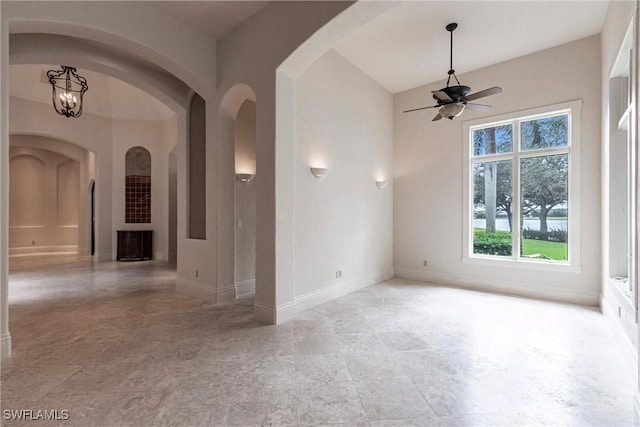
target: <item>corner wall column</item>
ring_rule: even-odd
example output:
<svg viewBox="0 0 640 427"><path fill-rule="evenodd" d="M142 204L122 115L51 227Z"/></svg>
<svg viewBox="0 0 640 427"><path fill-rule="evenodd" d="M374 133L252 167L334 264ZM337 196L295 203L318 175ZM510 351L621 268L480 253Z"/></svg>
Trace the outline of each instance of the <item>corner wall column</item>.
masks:
<svg viewBox="0 0 640 427"><path fill-rule="evenodd" d="M6 77L0 80L0 357L10 356L12 349L12 343L9 328L8 282L8 219L9 211L8 206L9 196L9 84L7 76L9 75L9 41L8 24L2 14L0 6L0 75Z"/></svg>

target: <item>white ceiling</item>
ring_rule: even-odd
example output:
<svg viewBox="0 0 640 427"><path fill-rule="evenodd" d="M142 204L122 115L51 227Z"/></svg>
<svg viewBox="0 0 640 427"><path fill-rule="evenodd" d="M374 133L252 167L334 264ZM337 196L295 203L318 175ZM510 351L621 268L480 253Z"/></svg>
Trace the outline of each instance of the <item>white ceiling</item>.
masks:
<svg viewBox="0 0 640 427"><path fill-rule="evenodd" d="M85 94L83 100L83 112L109 118L122 119L149 120L165 120L175 113L158 100L140 89L122 81L102 74L79 68L78 73L87 79L89 89ZM52 87L43 73L52 69L59 69L60 65L49 65L35 64L23 65L15 64L10 66L10 95L21 98L50 105L53 113L52 98Z"/></svg>
<svg viewBox="0 0 640 427"><path fill-rule="evenodd" d="M444 29L448 23L457 22L458 26L454 33L454 51L453 66L460 81L464 85L464 73L538 51L600 33L607 7L607 1L590 0L584 1L477 1L417 1L403 2L384 14L361 27L335 46L335 50L388 90L394 93L441 80L444 85L449 67L449 52L450 34Z"/></svg>
<svg viewBox="0 0 640 427"><path fill-rule="evenodd" d="M387 12L359 28L336 45L334 49L388 90L394 93L437 81L445 82L449 65L449 34L444 27L452 21L460 25L454 33L454 67L460 80L464 85L464 73L599 33L602 26L607 7L607 0L583 0L561 1L528 0L516 1L451 0L447 1L414 1L400 2ZM101 116L122 119L163 120L174 114L165 105L145 92L115 78L85 70L78 70L88 79L89 89L85 96L84 111ZM265 1L149 1L150 5L213 37L220 37L269 3ZM10 65L10 95L48 104L52 103L50 84L41 78L43 71L60 67L53 65Z"/></svg>
<svg viewBox="0 0 640 427"><path fill-rule="evenodd" d="M268 1L224 1L210 0L208 1L148 1L146 3L175 18L203 33L217 39L230 31L259 10L267 5Z"/></svg>

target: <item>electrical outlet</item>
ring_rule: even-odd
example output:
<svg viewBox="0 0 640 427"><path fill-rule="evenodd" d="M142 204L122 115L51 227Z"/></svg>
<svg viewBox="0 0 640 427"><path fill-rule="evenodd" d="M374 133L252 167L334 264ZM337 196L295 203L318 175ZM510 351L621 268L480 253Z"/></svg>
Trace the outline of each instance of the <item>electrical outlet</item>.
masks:
<svg viewBox="0 0 640 427"><path fill-rule="evenodd" d="M195 277L198 278L199 276L199 270L196 269L195 272Z"/></svg>
<svg viewBox="0 0 640 427"><path fill-rule="evenodd" d="M428 267L428 262L427 260L423 260L423 267Z"/></svg>
<svg viewBox="0 0 640 427"><path fill-rule="evenodd" d="M342 278L342 270L339 270L338 273L338 278Z"/></svg>

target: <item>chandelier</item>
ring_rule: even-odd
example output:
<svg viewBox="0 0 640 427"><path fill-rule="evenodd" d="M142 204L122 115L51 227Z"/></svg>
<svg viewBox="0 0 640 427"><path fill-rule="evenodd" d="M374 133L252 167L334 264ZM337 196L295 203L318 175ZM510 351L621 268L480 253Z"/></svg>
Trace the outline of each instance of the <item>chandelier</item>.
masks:
<svg viewBox="0 0 640 427"><path fill-rule="evenodd" d="M89 89L85 78L77 74L76 68L62 65L62 70L50 70L46 73L52 86L52 97L53 105L57 113L66 117L79 117L82 113L83 94Z"/></svg>

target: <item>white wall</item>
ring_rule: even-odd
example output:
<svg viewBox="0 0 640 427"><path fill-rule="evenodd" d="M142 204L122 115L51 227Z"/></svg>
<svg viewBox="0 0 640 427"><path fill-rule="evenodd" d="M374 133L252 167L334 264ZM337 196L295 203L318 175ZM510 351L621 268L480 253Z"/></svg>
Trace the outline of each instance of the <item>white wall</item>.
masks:
<svg viewBox="0 0 640 427"><path fill-rule="evenodd" d="M256 133L257 176L255 181L257 194L256 203L256 291L254 315L259 319L268 322L279 322L287 318L278 314L279 310L289 306L294 298L292 267L292 219L289 215L292 209L292 147L276 130L276 93L280 97L276 74L277 68L301 45L329 21L349 6L350 2L274 2L258 12L237 28L217 42L218 107L228 91L238 84L248 85L255 95L257 104ZM220 177L218 200L233 200L234 185L233 152L231 148L231 159L224 154L233 140L228 129L218 129L219 139L215 149L218 154L218 162L211 167L217 168ZM221 244L232 241L234 236L233 203L229 205L221 204L217 219L219 234L218 239ZM218 263L220 276L219 285L225 286L229 276L234 276L223 270L229 267L228 258L222 252L230 250L229 246L218 246L219 252ZM279 97L278 106L279 111L290 111L291 104L283 105ZM284 152L287 158L280 158L279 149ZM283 25L282 22L295 22L295 25Z"/></svg>
<svg viewBox="0 0 640 427"><path fill-rule="evenodd" d="M296 302L313 305L393 276L392 256L393 238L393 186L379 190L375 180L390 180L393 155L393 98L391 94L334 51L329 51L309 67L295 82L295 110L296 124L294 162L295 284ZM320 180L310 173L309 166L327 167L330 171ZM336 278L336 271L342 271L342 278Z"/></svg>
<svg viewBox="0 0 640 427"><path fill-rule="evenodd" d="M627 257L628 250L627 243L628 226L627 219L628 212L626 196L626 164L617 164L626 161L626 132L617 131L617 121L621 114L620 105L610 105L610 101L613 97L611 91L615 90L617 82L610 82L616 58L623 44L626 32L636 12L637 1L618 1L609 3L601 35L601 45L602 129L601 158L602 174L601 182L602 218L602 268L600 282L602 291L601 304L602 311L618 331L632 354L637 358L638 350L638 326L636 320L637 312L630 300L615 288L609 277L621 274L628 274ZM620 241L611 240L612 235L625 237ZM638 409L638 398L636 394L636 412ZM621 187L625 188L624 192L616 191ZM637 52L634 60L638 60Z"/></svg>
<svg viewBox="0 0 640 427"><path fill-rule="evenodd" d="M444 120L432 122L434 110L402 114L403 110L433 103L430 92L444 86L443 81L396 94L394 98L395 129L394 148L395 199L394 204L394 268L397 276L477 289L489 290L594 305L598 305L601 249L600 228L600 45L599 35L571 43L458 76L462 82L477 91L494 85L502 86L504 93L486 99L494 108L487 112L466 111L454 121ZM580 238L581 249L580 272L531 270L463 263L463 168L463 121L555 104L576 99L582 99L581 175ZM423 267L423 260L428 260L428 267Z"/></svg>

